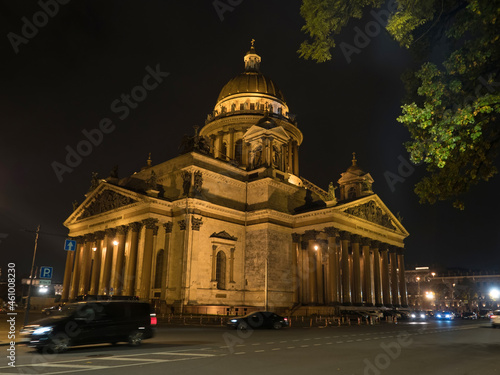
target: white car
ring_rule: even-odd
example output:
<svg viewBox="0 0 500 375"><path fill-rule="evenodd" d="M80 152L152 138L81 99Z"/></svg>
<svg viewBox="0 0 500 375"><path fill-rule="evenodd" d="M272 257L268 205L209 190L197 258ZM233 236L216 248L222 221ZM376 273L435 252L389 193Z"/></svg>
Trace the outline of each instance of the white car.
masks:
<svg viewBox="0 0 500 375"><path fill-rule="evenodd" d="M490 314L490 320L493 328L500 328L500 310L495 310L491 316Z"/></svg>

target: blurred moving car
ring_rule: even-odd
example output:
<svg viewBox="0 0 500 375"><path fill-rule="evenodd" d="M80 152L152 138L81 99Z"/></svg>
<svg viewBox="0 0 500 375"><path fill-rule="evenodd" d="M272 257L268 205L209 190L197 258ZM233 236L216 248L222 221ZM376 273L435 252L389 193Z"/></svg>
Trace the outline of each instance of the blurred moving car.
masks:
<svg viewBox="0 0 500 375"><path fill-rule="evenodd" d="M490 314L490 320L493 328L500 328L500 310L495 310L491 316Z"/></svg>
<svg viewBox="0 0 500 375"><path fill-rule="evenodd" d="M439 311L441 312L436 312L435 317L436 319L441 320L452 320L455 318L455 314L453 312L445 311Z"/></svg>
<svg viewBox="0 0 500 375"><path fill-rule="evenodd" d="M278 315L272 312L264 311L257 312L253 312L241 317L236 317L229 320L227 324L228 328L233 328L241 330L254 329L280 329L289 325L287 318Z"/></svg>
<svg viewBox="0 0 500 375"><path fill-rule="evenodd" d="M475 320L477 319L477 314L474 312L465 312L463 313L462 314L462 319Z"/></svg>
<svg viewBox="0 0 500 375"><path fill-rule="evenodd" d="M423 321L427 320L428 317L425 311L417 310L410 312L409 317L410 320L415 321Z"/></svg>
<svg viewBox="0 0 500 375"><path fill-rule="evenodd" d="M493 311L489 310L480 310L478 316L480 318L485 319L489 319L490 317L493 313Z"/></svg>
<svg viewBox="0 0 500 375"><path fill-rule="evenodd" d="M107 343L127 342L133 346L140 345L143 339L147 339L153 337L156 320L156 315L152 313L150 304L146 302L128 301L87 301L67 304L59 311L53 312L51 316L34 322L21 330L21 334L31 347L35 348L40 352L56 353L63 352L71 346Z"/></svg>

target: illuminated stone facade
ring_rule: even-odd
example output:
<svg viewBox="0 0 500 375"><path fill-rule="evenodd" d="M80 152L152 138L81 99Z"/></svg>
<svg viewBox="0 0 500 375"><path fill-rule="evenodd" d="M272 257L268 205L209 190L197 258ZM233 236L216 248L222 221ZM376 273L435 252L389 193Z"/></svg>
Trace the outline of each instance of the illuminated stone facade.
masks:
<svg viewBox="0 0 500 375"><path fill-rule="evenodd" d="M192 137L184 139L182 155L154 166L151 160L138 172L125 178L111 177L101 180L94 177L91 191L64 224L69 228L69 235L78 240L77 252L68 252L64 282L63 301L84 294L138 295L142 299L151 300L161 307L187 312L225 313L267 307L277 310L297 308L301 306L407 306L403 253L403 240L408 234L401 224L372 190L373 178L359 168L354 157L350 166L338 181L338 190L331 184L327 192L299 176L299 147L304 139L281 93L274 82L260 73L260 59L253 46L245 57L245 71L224 86L212 114L208 116L205 126Z"/></svg>

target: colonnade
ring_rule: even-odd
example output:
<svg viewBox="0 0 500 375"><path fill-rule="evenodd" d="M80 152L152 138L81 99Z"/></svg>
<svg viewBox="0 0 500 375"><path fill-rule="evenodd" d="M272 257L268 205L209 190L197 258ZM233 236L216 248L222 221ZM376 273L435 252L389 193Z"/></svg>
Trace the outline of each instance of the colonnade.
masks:
<svg viewBox="0 0 500 375"><path fill-rule="evenodd" d="M247 166L251 168L256 168L260 166L273 166L279 170L293 174L298 175L299 171L298 146L297 141L289 140L288 143L282 144L278 141L274 146L272 137L263 137L260 141L261 155L260 165L254 159L254 155L250 155L255 152L255 144L252 146L241 138L244 133L235 131L235 129L230 129L229 132L220 131L216 134L210 135L210 152L217 158L225 160L236 160L236 151L237 142L241 142L241 160L237 160L242 166ZM276 150L280 153L279 158L276 154Z"/></svg>
<svg viewBox="0 0 500 375"><path fill-rule="evenodd" d="M408 307L408 302L405 278L404 253L402 248L394 246L331 227L326 227L323 231L309 230L302 234L293 234L294 255L297 278L296 301L303 304L314 305L331 305L340 304L344 305L365 306Z"/></svg>
<svg viewBox="0 0 500 375"><path fill-rule="evenodd" d="M75 251L67 251L62 297L62 301L73 300L78 296L87 294L94 295L137 295L142 299L150 299L151 282L154 247L158 233L157 219L151 218L128 224L76 237L77 245ZM164 224L166 233L172 232L171 222ZM144 236L143 241L140 241L140 235ZM141 261L138 263L140 251ZM140 268L136 266L140 263Z"/></svg>

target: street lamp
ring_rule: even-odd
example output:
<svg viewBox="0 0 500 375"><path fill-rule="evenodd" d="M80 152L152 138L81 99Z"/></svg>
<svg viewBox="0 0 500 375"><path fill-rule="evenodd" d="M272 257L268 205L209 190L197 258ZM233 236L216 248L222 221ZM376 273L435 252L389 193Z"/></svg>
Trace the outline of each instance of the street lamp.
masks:
<svg viewBox="0 0 500 375"><path fill-rule="evenodd" d="M500 290L496 288L494 288L490 290L489 295L490 296L492 300L496 300L500 298Z"/></svg>

